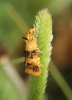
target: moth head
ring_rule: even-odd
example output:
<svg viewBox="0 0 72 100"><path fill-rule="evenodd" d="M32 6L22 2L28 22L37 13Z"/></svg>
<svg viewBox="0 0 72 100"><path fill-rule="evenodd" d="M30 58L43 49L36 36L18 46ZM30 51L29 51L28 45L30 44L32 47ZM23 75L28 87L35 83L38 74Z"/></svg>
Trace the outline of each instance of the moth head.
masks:
<svg viewBox="0 0 72 100"><path fill-rule="evenodd" d="M24 41L31 40L33 39L35 31L35 28L33 28L29 30L25 35L25 36L22 37Z"/></svg>

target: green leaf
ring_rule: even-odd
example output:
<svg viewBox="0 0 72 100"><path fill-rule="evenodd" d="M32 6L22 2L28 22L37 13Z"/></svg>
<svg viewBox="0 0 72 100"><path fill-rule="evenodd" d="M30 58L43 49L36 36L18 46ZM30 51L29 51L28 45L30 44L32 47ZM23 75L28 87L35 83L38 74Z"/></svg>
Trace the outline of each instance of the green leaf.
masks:
<svg viewBox="0 0 72 100"><path fill-rule="evenodd" d="M50 61L51 49L52 49L51 42L53 37L52 34L52 21L51 16L48 10L46 9L45 9L41 11L40 10L36 17L35 25L34 26L36 30L35 34L37 38L38 45L41 52L40 56L41 64L41 75L36 77L34 76L30 76L29 81L29 87L28 100L42 100L44 92L45 92L46 85L47 81L48 73L48 65Z"/></svg>

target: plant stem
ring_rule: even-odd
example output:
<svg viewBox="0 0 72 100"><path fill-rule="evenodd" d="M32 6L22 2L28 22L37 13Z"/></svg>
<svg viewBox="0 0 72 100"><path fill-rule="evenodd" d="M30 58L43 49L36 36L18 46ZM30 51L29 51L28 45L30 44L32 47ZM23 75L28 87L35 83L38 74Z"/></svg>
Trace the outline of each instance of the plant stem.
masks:
<svg viewBox="0 0 72 100"><path fill-rule="evenodd" d="M30 74L29 81L29 87L28 96L28 100L42 100L44 92L45 92L46 85L47 81L48 73L48 65L50 61L50 57L52 48L51 43L53 37L52 34L52 21L51 16L48 10L46 9L42 9L44 10L39 11L36 17L35 25L34 26L36 30L35 34L37 38L38 45L41 52L40 54L41 68L41 75L39 76L31 76Z"/></svg>

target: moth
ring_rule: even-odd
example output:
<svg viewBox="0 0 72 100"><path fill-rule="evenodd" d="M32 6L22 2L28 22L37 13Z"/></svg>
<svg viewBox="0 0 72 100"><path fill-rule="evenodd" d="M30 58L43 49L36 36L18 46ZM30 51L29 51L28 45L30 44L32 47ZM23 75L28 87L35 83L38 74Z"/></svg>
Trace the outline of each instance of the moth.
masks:
<svg viewBox="0 0 72 100"><path fill-rule="evenodd" d="M25 72L32 75L37 76L38 76L42 73L41 72L40 64L41 66L40 61L40 51L38 47L36 38L34 34L35 32L35 28L31 28L25 35L25 36L22 37L24 41L24 54L25 60L24 64L25 68Z"/></svg>

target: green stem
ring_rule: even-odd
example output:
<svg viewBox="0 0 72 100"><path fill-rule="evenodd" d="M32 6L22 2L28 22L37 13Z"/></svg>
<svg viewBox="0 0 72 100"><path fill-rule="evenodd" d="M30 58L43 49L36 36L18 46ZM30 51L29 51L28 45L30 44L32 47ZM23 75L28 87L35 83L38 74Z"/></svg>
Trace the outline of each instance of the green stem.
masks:
<svg viewBox="0 0 72 100"><path fill-rule="evenodd" d="M36 76L30 76L29 79L29 87L28 96L28 100L41 100L43 97L43 95L45 91L47 81L48 73L48 65L50 61L51 50L52 48L51 44L52 38L53 37L52 34L52 21L51 16L48 10L47 9L43 9L45 10L42 10L37 14L35 24L34 26L36 30L35 34L37 38L38 46L41 52L40 56L41 66L41 75L39 76L34 77Z"/></svg>

